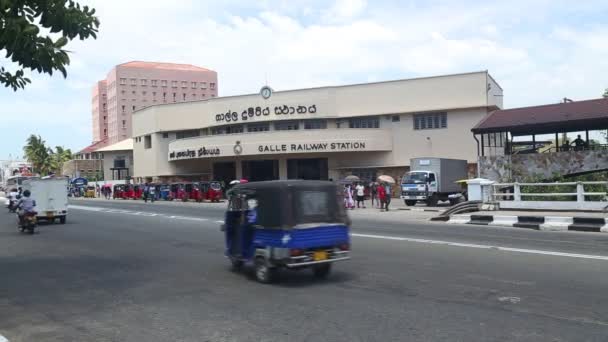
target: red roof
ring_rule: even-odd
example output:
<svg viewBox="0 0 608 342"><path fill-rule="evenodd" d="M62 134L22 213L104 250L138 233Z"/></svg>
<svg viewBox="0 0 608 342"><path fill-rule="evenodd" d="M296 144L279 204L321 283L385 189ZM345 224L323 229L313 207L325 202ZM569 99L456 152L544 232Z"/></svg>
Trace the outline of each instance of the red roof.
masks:
<svg viewBox="0 0 608 342"><path fill-rule="evenodd" d="M588 129L603 129L608 128L608 98L597 99L519 108L497 110L492 112L482 120L472 129L472 133L509 132L521 134L525 133L534 134L560 132L569 132Z"/></svg>
<svg viewBox="0 0 608 342"><path fill-rule="evenodd" d="M200 67L189 64L180 64L172 63L154 62L132 61L125 63L121 64L118 66L127 67L140 68L163 69L172 70L195 71L210 71L212 70Z"/></svg>
<svg viewBox="0 0 608 342"><path fill-rule="evenodd" d="M105 146L108 142L108 140L107 138L100 141L94 143L77 152L78 154L83 153L88 153L93 152L98 149Z"/></svg>

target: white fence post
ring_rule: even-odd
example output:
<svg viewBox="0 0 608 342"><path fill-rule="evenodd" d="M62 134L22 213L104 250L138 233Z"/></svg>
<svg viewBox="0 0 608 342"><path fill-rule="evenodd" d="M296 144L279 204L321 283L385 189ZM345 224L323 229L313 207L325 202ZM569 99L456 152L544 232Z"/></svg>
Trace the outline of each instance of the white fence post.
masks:
<svg viewBox="0 0 608 342"><path fill-rule="evenodd" d="M521 193L520 184L516 182L515 184L514 182L514 201L521 201Z"/></svg>
<svg viewBox="0 0 608 342"><path fill-rule="evenodd" d="M584 187L583 183L579 182L578 181L576 186L577 198L577 202L580 203L584 202L585 201L584 192Z"/></svg>

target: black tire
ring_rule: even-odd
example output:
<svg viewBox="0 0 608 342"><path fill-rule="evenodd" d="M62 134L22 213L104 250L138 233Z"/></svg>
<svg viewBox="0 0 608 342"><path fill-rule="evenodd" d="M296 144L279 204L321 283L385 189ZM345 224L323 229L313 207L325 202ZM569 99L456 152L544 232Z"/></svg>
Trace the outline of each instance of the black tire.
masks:
<svg viewBox="0 0 608 342"><path fill-rule="evenodd" d="M232 258L230 259L231 263L231 270L234 272L241 270L244 264L244 263L242 260L234 258Z"/></svg>
<svg viewBox="0 0 608 342"><path fill-rule="evenodd" d="M262 257L257 257L255 260L255 277L258 282L268 284L273 282L275 277L276 270L273 268L268 266L264 258Z"/></svg>
<svg viewBox="0 0 608 342"><path fill-rule="evenodd" d="M65 224L67 219L67 216L62 216L59 218L60 224Z"/></svg>
<svg viewBox="0 0 608 342"><path fill-rule="evenodd" d="M438 202L438 199L436 195L434 195L432 196L426 200L426 202L427 206L432 207L432 206L436 206Z"/></svg>
<svg viewBox="0 0 608 342"><path fill-rule="evenodd" d="M320 264L313 266L313 273L316 278L323 279L327 278L331 271L331 264L329 263L322 263L324 264Z"/></svg>
<svg viewBox="0 0 608 342"><path fill-rule="evenodd" d="M415 206L416 202L415 200L406 200L404 201L406 205L407 206Z"/></svg>

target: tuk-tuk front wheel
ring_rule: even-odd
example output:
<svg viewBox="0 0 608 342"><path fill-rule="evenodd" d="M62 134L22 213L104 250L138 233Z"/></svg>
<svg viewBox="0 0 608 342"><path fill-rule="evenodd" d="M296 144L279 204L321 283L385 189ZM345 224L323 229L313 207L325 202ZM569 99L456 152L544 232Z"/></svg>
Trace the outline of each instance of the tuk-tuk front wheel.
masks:
<svg viewBox="0 0 608 342"><path fill-rule="evenodd" d="M256 280L262 283L271 283L274 279L276 273L276 269L268 266L264 258L260 257L255 259L255 274Z"/></svg>
<svg viewBox="0 0 608 342"><path fill-rule="evenodd" d="M324 264L320 264L313 266L313 273L316 278L323 278L321 279L327 278L330 273L331 269L331 264L329 263L322 263Z"/></svg>

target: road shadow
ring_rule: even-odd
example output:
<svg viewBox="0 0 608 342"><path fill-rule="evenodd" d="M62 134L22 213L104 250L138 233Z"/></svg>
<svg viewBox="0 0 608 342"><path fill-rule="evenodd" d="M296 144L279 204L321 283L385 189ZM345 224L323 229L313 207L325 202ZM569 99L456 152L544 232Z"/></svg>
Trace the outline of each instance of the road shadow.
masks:
<svg viewBox="0 0 608 342"><path fill-rule="evenodd" d="M334 285L349 282L357 278L352 273L339 270L337 267L333 267L332 271L327 278L323 279L317 278L314 276L311 268L306 268L297 270L291 269L280 268L275 275L275 277L271 285L276 286L290 288L315 287L321 287L329 285ZM237 272L232 271L240 274L249 281L256 282L254 268L251 266L247 266Z"/></svg>

